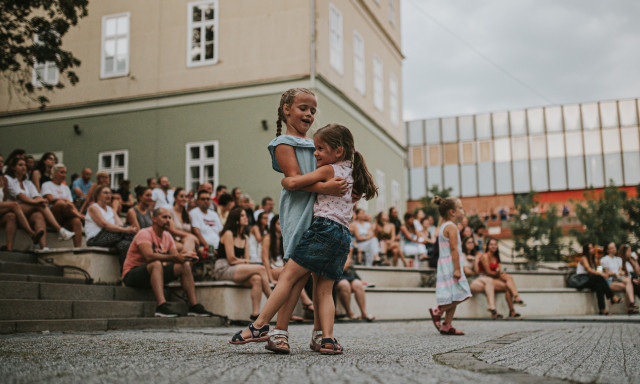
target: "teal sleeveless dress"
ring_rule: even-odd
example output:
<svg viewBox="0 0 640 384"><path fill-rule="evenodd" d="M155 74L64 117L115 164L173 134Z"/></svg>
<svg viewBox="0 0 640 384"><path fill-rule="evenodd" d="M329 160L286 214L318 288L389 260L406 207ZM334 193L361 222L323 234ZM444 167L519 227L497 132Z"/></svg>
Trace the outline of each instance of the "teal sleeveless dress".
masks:
<svg viewBox="0 0 640 384"><path fill-rule="evenodd" d="M316 193L301 191L290 191L283 188L281 192L279 207L280 215L280 223L283 237L284 259L287 260L293 253L304 232L310 227L313 216L313 206L316 199ZM313 141L309 139L304 139L288 135L280 135L269 143L268 149L272 159L272 167L276 172L283 173L275 157L275 148L282 144L294 147L298 164L302 175L316 170L316 161L313 154L315 150Z"/></svg>

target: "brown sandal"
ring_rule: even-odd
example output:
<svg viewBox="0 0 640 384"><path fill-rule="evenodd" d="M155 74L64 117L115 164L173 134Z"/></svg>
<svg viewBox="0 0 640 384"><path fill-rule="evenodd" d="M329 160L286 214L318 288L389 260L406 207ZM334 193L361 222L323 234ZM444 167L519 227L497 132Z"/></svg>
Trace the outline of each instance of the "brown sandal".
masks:
<svg viewBox="0 0 640 384"><path fill-rule="evenodd" d="M337 341L336 339L326 338L321 338L321 347L319 350L320 353L324 355L334 355L343 354L344 349Z"/></svg>
<svg viewBox="0 0 640 384"><path fill-rule="evenodd" d="M441 326L441 320L442 312L437 307L435 308L430 308L429 311L433 323L437 330L440 330Z"/></svg>
<svg viewBox="0 0 640 384"><path fill-rule="evenodd" d="M450 327L448 330L444 331L441 329L440 328L440 332L442 335L461 336L466 334L462 331L458 330L453 327Z"/></svg>
<svg viewBox="0 0 640 384"><path fill-rule="evenodd" d="M504 318L503 315L499 314L496 309L489 309L488 312L489 310L492 319L502 319Z"/></svg>
<svg viewBox="0 0 640 384"><path fill-rule="evenodd" d="M270 336L265 347L265 349L269 350L277 354L290 354L290 346L288 340L289 333L284 330L274 329L270 334Z"/></svg>

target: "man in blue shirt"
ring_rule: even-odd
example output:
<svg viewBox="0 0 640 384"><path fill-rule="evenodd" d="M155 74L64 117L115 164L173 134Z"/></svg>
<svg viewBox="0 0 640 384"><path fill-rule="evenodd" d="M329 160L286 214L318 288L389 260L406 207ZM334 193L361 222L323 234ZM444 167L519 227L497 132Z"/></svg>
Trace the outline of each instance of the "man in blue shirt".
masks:
<svg viewBox="0 0 640 384"><path fill-rule="evenodd" d="M87 197L87 194L93 183L90 181L92 174L91 168L84 168L81 174L81 178L76 179L73 183L71 188L71 192L74 203L77 206L82 206Z"/></svg>

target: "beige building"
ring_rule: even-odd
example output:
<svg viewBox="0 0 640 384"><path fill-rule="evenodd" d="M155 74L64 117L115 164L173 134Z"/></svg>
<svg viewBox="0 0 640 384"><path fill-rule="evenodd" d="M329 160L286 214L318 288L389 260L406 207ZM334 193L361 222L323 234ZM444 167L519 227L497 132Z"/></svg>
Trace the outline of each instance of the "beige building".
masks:
<svg viewBox="0 0 640 384"><path fill-rule="evenodd" d="M315 128L331 122L341 122L353 130L358 150L365 154L370 169L380 184L382 196L367 207L373 212L404 201L405 132L401 123L402 63L399 1L387 0L324 1L274 0L265 1L231 0L180 1L176 0L91 1L88 15L64 37L64 47L72 51L83 63L76 71L80 83L46 95L52 101L43 112L36 105L26 105L8 95L6 83L0 87L0 127L3 139L0 143L0 152L6 156L13 148L24 148L30 153L53 151L60 154L72 173L86 166L111 172L114 186L122 179L131 179L134 186L150 176L169 175L173 185L186 185L189 189L204 181L240 187L258 200L265 195L279 196L278 175L272 171L266 145L275 135L276 112L281 92L292 87L308 87L317 94L319 108ZM64 81L51 63L41 63L34 72L34 83Z"/></svg>

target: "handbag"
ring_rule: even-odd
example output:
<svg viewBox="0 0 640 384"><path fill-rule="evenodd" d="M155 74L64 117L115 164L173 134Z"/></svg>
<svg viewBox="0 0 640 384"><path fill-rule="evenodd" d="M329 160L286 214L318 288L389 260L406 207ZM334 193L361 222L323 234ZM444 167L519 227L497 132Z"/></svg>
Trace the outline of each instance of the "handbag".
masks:
<svg viewBox="0 0 640 384"><path fill-rule="evenodd" d="M567 281L567 285L572 288L578 289L579 290L585 287L588 283L589 279L589 275L587 274L573 274L568 277Z"/></svg>

